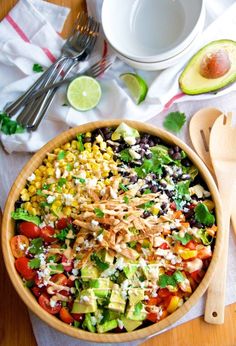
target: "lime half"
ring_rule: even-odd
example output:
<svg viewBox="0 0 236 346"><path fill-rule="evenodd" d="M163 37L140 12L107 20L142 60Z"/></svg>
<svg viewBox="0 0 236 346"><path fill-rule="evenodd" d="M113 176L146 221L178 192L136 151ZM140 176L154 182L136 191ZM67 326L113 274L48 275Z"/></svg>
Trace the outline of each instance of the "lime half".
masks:
<svg viewBox="0 0 236 346"><path fill-rule="evenodd" d="M136 74L132 73L125 73L120 75L121 80L123 81L130 92L131 95L136 103L136 104L140 104L141 102L145 100L148 91L148 87L147 84L143 78Z"/></svg>
<svg viewBox="0 0 236 346"><path fill-rule="evenodd" d="M87 76L82 76L75 78L69 85L67 91L67 99L71 106L78 110L82 111L86 111L91 109L95 107L99 102L102 94L100 85L94 78Z"/></svg>

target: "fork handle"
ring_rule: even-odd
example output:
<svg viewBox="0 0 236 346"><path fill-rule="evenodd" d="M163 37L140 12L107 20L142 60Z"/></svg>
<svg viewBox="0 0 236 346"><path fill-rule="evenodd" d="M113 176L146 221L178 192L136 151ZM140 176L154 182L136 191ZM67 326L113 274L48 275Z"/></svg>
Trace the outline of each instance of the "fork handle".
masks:
<svg viewBox="0 0 236 346"><path fill-rule="evenodd" d="M223 221L222 234L222 248L218 260L218 264L215 271L214 275L209 285L207 293L205 311L204 320L209 323L214 324L224 324L225 295L226 287L227 269L228 249L229 237L230 219L230 215L232 207L232 199L233 195L231 186L228 186L230 182L223 182L219 180L218 183L222 204L222 217Z"/></svg>

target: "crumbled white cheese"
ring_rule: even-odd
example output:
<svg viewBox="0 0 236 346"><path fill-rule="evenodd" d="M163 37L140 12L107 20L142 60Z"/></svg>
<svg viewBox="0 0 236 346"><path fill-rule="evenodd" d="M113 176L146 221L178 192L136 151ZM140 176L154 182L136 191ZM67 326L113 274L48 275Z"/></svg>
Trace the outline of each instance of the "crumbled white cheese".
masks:
<svg viewBox="0 0 236 346"><path fill-rule="evenodd" d="M53 204L53 200L54 201L56 197L54 196L49 195L48 197L47 195L47 203L51 204L52 202Z"/></svg>
<svg viewBox="0 0 236 346"><path fill-rule="evenodd" d="M61 170L57 167L55 171L55 175L58 180L61 176Z"/></svg>
<svg viewBox="0 0 236 346"><path fill-rule="evenodd" d="M195 194L196 194L198 198L207 197L211 196L210 195L210 192L205 190L200 184L198 184L194 186L189 188L190 197L191 196Z"/></svg>
<svg viewBox="0 0 236 346"><path fill-rule="evenodd" d="M113 199L117 199L117 194L111 186L110 188L110 194Z"/></svg>
<svg viewBox="0 0 236 346"><path fill-rule="evenodd" d="M50 303L49 303L52 308L54 308L56 306L57 302L57 301L51 298L50 301Z"/></svg>
<svg viewBox="0 0 236 346"><path fill-rule="evenodd" d="M131 136L128 136L124 138L124 140L127 144L132 145L134 145L136 142L136 138Z"/></svg>
<svg viewBox="0 0 236 346"><path fill-rule="evenodd" d="M122 321L123 320L117 319L118 325L119 328L122 329L124 328L124 325Z"/></svg>
<svg viewBox="0 0 236 346"><path fill-rule="evenodd" d="M24 244L20 243L19 246L20 249L23 250L25 249L26 245L27 244Z"/></svg>
<svg viewBox="0 0 236 346"><path fill-rule="evenodd" d="M99 225L99 222L95 220L91 220L91 226L94 226L95 227Z"/></svg>
<svg viewBox="0 0 236 346"><path fill-rule="evenodd" d="M201 269L203 265L203 261L201 259L197 258L191 261L188 261L186 264L186 270L191 273L197 270L200 270Z"/></svg>
<svg viewBox="0 0 236 346"><path fill-rule="evenodd" d="M32 181L34 181L36 177L34 173L32 173L28 178L27 180L31 182Z"/></svg>
<svg viewBox="0 0 236 346"><path fill-rule="evenodd" d="M129 149L129 153L133 159L135 159L139 160L141 157L141 155L134 150L133 149Z"/></svg>
<svg viewBox="0 0 236 346"><path fill-rule="evenodd" d="M115 268L121 270L123 269L125 265L124 258L123 257L119 257L116 262L115 264Z"/></svg>
<svg viewBox="0 0 236 346"><path fill-rule="evenodd" d="M65 194L65 193L61 196L63 196L63 200L64 200L66 206L70 206L72 203L74 199L72 194Z"/></svg>
<svg viewBox="0 0 236 346"><path fill-rule="evenodd" d="M102 242L103 238L103 234L102 233L98 235L96 239L100 242Z"/></svg>
<svg viewBox="0 0 236 346"><path fill-rule="evenodd" d="M91 322L91 323L94 327L97 323L97 318L95 316L91 316L90 318Z"/></svg>
<svg viewBox="0 0 236 346"><path fill-rule="evenodd" d="M79 272L79 270L77 269L72 269L72 274L75 276L77 276Z"/></svg>
<svg viewBox="0 0 236 346"><path fill-rule="evenodd" d="M77 246L76 249L77 252L80 252L81 251L81 247Z"/></svg>

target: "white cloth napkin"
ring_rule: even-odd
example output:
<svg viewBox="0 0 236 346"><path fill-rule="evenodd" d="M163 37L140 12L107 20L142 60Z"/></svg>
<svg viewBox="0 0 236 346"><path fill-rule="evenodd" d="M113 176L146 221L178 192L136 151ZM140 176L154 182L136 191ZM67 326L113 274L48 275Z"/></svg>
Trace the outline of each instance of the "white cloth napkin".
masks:
<svg viewBox="0 0 236 346"><path fill-rule="evenodd" d="M34 151L56 134L65 129L70 125L80 124L91 120L115 117L131 117L135 119L145 120L154 125L161 127L164 118L168 111L177 111L185 112L187 119L200 108L210 106L219 108L223 111L236 111L236 91L230 90L236 88L227 89L215 96L209 95L181 98L173 106L171 101L168 109L155 116L163 107L169 99L162 92L163 86L168 94L169 85L176 84L176 76L180 66L164 71L159 74L155 72L142 73L149 82L151 93L145 103L139 107L135 106L126 92L122 87L118 77L121 71L133 70L117 60L113 67L101 81L104 96L101 105L94 111L83 113L76 112L68 107L60 107L63 100L58 105L58 98L52 106L50 116L43 122L39 131L25 138L21 135L0 137L8 151ZM2 54L0 56L0 69L1 73L0 84L1 91L0 96L0 109L7 100L14 99L15 95L29 86L38 75L32 75L32 63L39 63L47 67L50 63L47 53L43 52L42 48L50 49L53 55L58 56L63 42L55 32L60 30L69 10L38 0L21 0L9 14L12 19L6 18L0 25L0 45ZM207 23L212 22L218 15L223 14L203 34L201 43L223 37L232 39L236 32L236 4L222 14L224 9L235 1L229 0L207 0L207 7L208 12ZM14 153L8 156L0 146L0 179L1 183L0 206L4 206L10 187L23 166L31 156L29 153ZM39 346L60 346L64 344L68 346L87 346L91 344L71 338L49 327L30 312L34 333ZM236 238L231 230L230 238L227 285L226 304L230 304L236 301ZM186 315L170 328L204 314L204 296L194 308L189 311ZM87 0L89 10L96 15L101 5L100 0ZM31 35L26 37L31 41L23 43L15 29L18 27ZM187 144L191 145L186 125L180 136ZM124 343L128 346L141 344L143 340L131 343ZM98 44L98 50L103 44L102 39ZM40 29L43 36L37 34ZM15 44L17 38L19 43ZM175 94L171 92L169 96ZM15 25L10 24L9 20Z"/></svg>
<svg viewBox="0 0 236 346"><path fill-rule="evenodd" d="M0 138L6 150L10 153L14 151L32 152L36 151L49 140L69 126L73 126L100 119L115 118L127 118L146 121L152 118L161 111L170 107L172 103L194 100L215 99L220 95L224 95L236 89L236 83L214 95L206 94L195 96L182 95L178 86L178 76L189 57L202 46L206 43L216 39L225 38L236 40L236 3L207 28L194 47L179 64L160 72L150 72L138 71L147 81L149 85L149 90L147 98L141 105L137 106L124 88L118 76L123 72L133 71L132 68L118 60L104 77L100 79L103 94L101 102L95 109L85 112L80 112L68 107L61 106L65 103L65 88L61 88L50 108L47 117L36 132L17 134L11 136L0 133ZM0 65L1 76L0 87L0 110L9 101L14 100L22 91L26 90L39 75L32 71L33 64L38 63L45 67L49 66L52 60L58 56L63 42L57 34L58 24L60 28L66 15L66 10L59 11L57 6L38 0L21 0L0 25L0 46L1 50ZM234 1L230 0L217 1L207 0L207 9L209 14L207 22L211 22L217 11L218 15L228 5ZM102 0L88 0L88 10L99 20ZM103 54L107 54L103 38L101 34L91 60L93 61ZM108 54L112 54L109 50Z"/></svg>

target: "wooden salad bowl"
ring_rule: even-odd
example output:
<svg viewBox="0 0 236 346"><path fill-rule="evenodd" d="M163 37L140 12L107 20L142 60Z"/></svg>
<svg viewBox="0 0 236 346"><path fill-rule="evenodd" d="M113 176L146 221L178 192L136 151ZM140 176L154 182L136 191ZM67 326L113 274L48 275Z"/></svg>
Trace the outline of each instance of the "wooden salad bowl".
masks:
<svg viewBox="0 0 236 346"><path fill-rule="evenodd" d="M216 207L215 211L218 228L217 236L212 259L205 275L202 281L187 301L183 305L170 315L159 322L147 327L130 332L120 333L112 333L100 334L88 332L71 326L63 322L56 317L51 315L41 308L37 301L29 289L24 287L22 279L16 270L14 264L15 260L12 254L10 246L10 240L14 233L14 220L11 219L11 213L14 209L14 205L19 196L21 191L26 183L27 178L31 175L34 170L41 164L47 153L73 139L79 133L85 133L103 127L117 127L121 122L121 120L116 120L98 121L85 124L68 130L62 133L53 139L44 146L32 157L19 174L11 189L7 199L3 216L2 229L2 248L4 257L5 265L13 285L21 298L30 310L46 323L57 330L72 337L92 342L101 342L106 343L125 342L150 337L162 331L184 316L196 303L206 290L213 275L219 259L222 241L222 217L220 200L217 188L213 179L203 163L190 147L173 135L159 128L141 122L122 120L128 125L135 128L139 131L145 132L159 137L168 143L177 145L186 152L190 159L198 169L210 192Z"/></svg>

